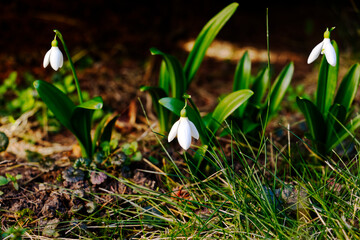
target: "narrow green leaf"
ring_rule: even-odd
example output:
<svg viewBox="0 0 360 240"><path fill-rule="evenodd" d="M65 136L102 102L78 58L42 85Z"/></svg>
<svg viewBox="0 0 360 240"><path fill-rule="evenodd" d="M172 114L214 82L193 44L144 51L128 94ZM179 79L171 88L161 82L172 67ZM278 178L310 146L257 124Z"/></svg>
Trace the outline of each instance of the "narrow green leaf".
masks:
<svg viewBox="0 0 360 240"><path fill-rule="evenodd" d="M348 137L354 134L355 130L359 128L360 126L360 115L358 115L347 124L345 128L343 125L343 128L334 136L327 142L326 148L330 151L337 146L337 145Z"/></svg>
<svg viewBox="0 0 360 240"><path fill-rule="evenodd" d="M337 59L336 66L334 67L328 64L325 55L322 57L319 74L318 81L318 85L316 95L316 105L326 120L329 109L332 105L334 94L335 96L335 91L337 84L339 65L339 60L338 47L335 41L332 41L332 45L333 45L336 53Z"/></svg>
<svg viewBox="0 0 360 240"><path fill-rule="evenodd" d="M83 156L88 158L91 159L93 154L92 150L93 150L91 137L90 133L91 129L91 123L92 117L94 110L92 109L84 108L77 106L74 110L71 117L71 123L73 130L74 131L72 131L77 138L82 148L82 152Z"/></svg>
<svg viewBox="0 0 360 240"><path fill-rule="evenodd" d="M286 66L284 68L278 76L273 84L271 88L270 95L269 112L269 116L271 116L276 112L280 105L287 89L291 81L293 74L294 70L294 66L293 61Z"/></svg>
<svg viewBox="0 0 360 240"><path fill-rule="evenodd" d="M75 108L75 104L61 91L55 87L51 84L41 80L34 81L34 86L42 100L44 101L47 106L53 113L60 122L68 129L73 132L73 128L70 121L71 115Z"/></svg>
<svg viewBox="0 0 360 240"><path fill-rule="evenodd" d="M209 121L208 126L211 132L215 134L218 129L227 117L230 115L246 101L253 95L253 91L246 89L242 90L239 90L235 92L229 94L224 98L222 99L215 109L212 114L212 119Z"/></svg>
<svg viewBox="0 0 360 240"><path fill-rule="evenodd" d="M151 48L150 50L153 55L158 55L162 56L166 64L167 73L170 80L172 93L172 97L179 99L181 99L182 98L186 88L186 82L184 73L181 65L179 61L173 56L169 54L166 54L155 48ZM164 91L166 92L165 88Z"/></svg>
<svg viewBox="0 0 360 240"><path fill-rule="evenodd" d="M186 109L187 111L187 115L190 121L192 121L196 127L199 133L202 142L206 144L207 135L207 131L205 126L200 115L192 108L188 105ZM184 106L184 102L178 99L167 97L166 97L159 100L159 103L166 108L178 116L180 116L180 112L183 108Z"/></svg>
<svg viewBox="0 0 360 240"><path fill-rule="evenodd" d="M110 113L109 113L105 115L98 124L95 130L94 137L92 143L92 152L95 152L96 148L96 144L99 142L101 135L102 132L107 121L112 114Z"/></svg>
<svg viewBox="0 0 360 240"><path fill-rule="evenodd" d="M251 61L248 52L246 51L243 56L239 61L236 68L234 77L233 86L233 91L234 91L245 89L249 89L250 87L251 73ZM241 117L242 117L246 107L247 103L248 102L246 102L239 107L236 113Z"/></svg>
<svg viewBox="0 0 360 240"><path fill-rule="evenodd" d="M266 92L269 87L269 79L270 81L269 74L269 70L270 69L266 68L259 72L260 73L256 76L252 90L254 93L254 95L250 98L249 102L250 102L255 105L260 105L263 98Z"/></svg>
<svg viewBox="0 0 360 240"><path fill-rule="evenodd" d="M162 60L160 68L159 79L159 87L165 91L167 97L169 95L170 81L169 73L168 72L166 66L166 62L163 60Z"/></svg>
<svg viewBox="0 0 360 240"><path fill-rule="evenodd" d="M106 141L110 142L111 138L112 132L113 129L117 119L118 119L119 115L115 115L106 125L102 133L100 142L102 142Z"/></svg>
<svg viewBox="0 0 360 240"><path fill-rule="evenodd" d="M166 92L162 88L158 87L152 87L144 86L139 89L142 91L148 91L150 94L152 98L153 105L155 109L157 116L158 117L161 131L163 133L167 131L169 127L169 119L170 111L165 108L159 104L159 100L162 98L168 97L167 96Z"/></svg>
<svg viewBox="0 0 360 240"><path fill-rule="evenodd" d="M187 86L189 86L201 63L203 59L208 48L220 30L233 14L238 7L238 3L232 3L226 7L209 21L203 28L197 37L194 44L193 48L188 57L185 64L184 69L185 74L187 81Z"/></svg>
<svg viewBox="0 0 360 240"><path fill-rule="evenodd" d="M326 127L324 119L320 112L314 104L310 101L309 100L297 97L296 102L301 111L304 115L309 131L313 141L317 144L321 143L325 143L326 137Z"/></svg>
<svg viewBox="0 0 360 240"><path fill-rule="evenodd" d="M241 90L244 89L249 89L250 85L251 69L251 61L249 55L247 50L239 61L236 68L234 77L233 86L233 91Z"/></svg>
<svg viewBox="0 0 360 240"><path fill-rule="evenodd" d="M350 108L358 89L360 77L360 64L356 62L350 69L343 79L340 85L335 98L334 103L336 103L340 104L345 107L346 112L347 112L351 109Z"/></svg>
<svg viewBox="0 0 360 240"><path fill-rule="evenodd" d="M346 111L345 107L339 104L335 104L333 105L332 105L329 111L329 114L326 120L327 134L326 142L326 146L328 146L328 142L332 140L338 131L340 131L343 126L344 123L346 118Z"/></svg>

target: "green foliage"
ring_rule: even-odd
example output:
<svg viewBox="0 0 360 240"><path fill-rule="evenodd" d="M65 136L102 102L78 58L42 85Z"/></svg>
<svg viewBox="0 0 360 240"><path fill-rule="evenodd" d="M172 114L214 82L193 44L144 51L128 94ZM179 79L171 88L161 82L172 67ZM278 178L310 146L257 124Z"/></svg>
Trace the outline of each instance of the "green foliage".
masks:
<svg viewBox="0 0 360 240"><path fill-rule="evenodd" d="M0 133L0 152L2 152L6 150L9 144L9 140L5 133L1 132Z"/></svg>
<svg viewBox="0 0 360 240"><path fill-rule="evenodd" d="M309 100L297 97L297 103L301 111L304 115L310 134L309 138L312 142L314 148L321 154L325 156L326 155L346 138L353 135L355 131L360 125L360 117L356 116L354 119L350 120L351 114L351 106L358 88L360 79L360 64L356 63L349 70L343 79L335 96L335 88L337 84L339 64L334 67L328 64L324 56L321 62L317 92L316 105ZM337 64L339 61L338 47L335 42L333 40L332 42L337 54Z"/></svg>
<svg viewBox="0 0 360 240"><path fill-rule="evenodd" d="M178 99L182 98L182 97L185 92L186 85L186 81L184 73L181 65L179 61L173 56L169 54L166 54L155 48L151 48L150 51L153 55L160 55L162 56L165 63L166 73L166 79L168 79L170 84L167 85L171 87L171 92L173 97ZM168 89L164 89L165 92L168 92ZM162 84L164 88L165 83L162 83Z"/></svg>
<svg viewBox="0 0 360 240"><path fill-rule="evenodd" d="M0 186L3 186L9 183L10 182L11 182L14 188L14 189L18 191L19 189L19 185L17 181L22 178L22 175L20 174L16 174L18 175L14 176L8 173L5 173L6 177L2 176L0 176ZM1 191L0 190L0 195L4 194Z"/></svg>
<svg viewBox="0 0 360 240"><path fill-rule="evenodd" d="M66 54L68 58L73 77L65 77L64 83L61 87L63 91L51 84L40 80L34 81L34 86L39 95L47 106L61 123L75 135L79 143L83 157L85 158L92 159L94 153L98 145L103 141L110 140L112 129L116 120L116 117L110 121L106 126L105 124L105 120L100 123L97 129L93 141L90 134L93 116L95 110L102 109L103 102L101 97L96 97L90 100L83 102L83 98L74 66L68 50L61 34L58 30L54 30L56 36L61 40ZM65 93L74 91L76 88L80 104L76 105Z"/></svg>
<svg viewBox="0 0 360 240"><path fill-rule="evenodd" d="M254 93L247 104L242 105L233 115L233 119L243 133L247 134L258 134L262 127L266 127L269 121L277 112L284 97L286 91L291 81L293 75L294 69L293 63L290 63L283 68L272 85L270 86L269 68L265 68L260 70L256 77L251 76L251 62L247 52L243 56L239 61L234 76L233 90L235 91L243 89L251 89ZM270 89L269 94L265 97L266 92Z"/></svg>
<svg viewBox="0 0 360 240"><path fill-rule="evenodd" d="M160 128L161 132L165 132L169 130L174 120L171 113L160 105L158 102L161 98L168 97L172 97L177 99L181 99L188 88L201 64L202 61L208 48L220 30L233 14L238 7L238 3L232 3L226 7L210 20L203 28L197 37L193 48L189 54L184 67L182 67L179 61L174 56L162 52L155 48L151 48L150 50L153 55L160 55L163 59L161 64L158 87L142 87L140 90L149 92L153 100L154 107L159 120Z"/></svg>
<svg viewBox="0 0 360 240"><path fill-rule="evenodd" d="M12 72L7 79L5 79L3 83L0 87L0 104L6 106L0 111L4 114L13 114L16 116L32 109L35 107L37 101L32 88L29 86L22 88L16 83L17 77L17 72ZM10 98L5 100L5 97Z"/></svg>
<svg viewBox="0 0 360 240"><path fill-rule="evenodd" d="M121 148L123 153L127 156L130 161L130 162L137 161L141 161L142 159L142 155L140 151L138 149L138 144L135 140L134 142L128 143L123 144Z"/></svg>
<svg viewBox="0 0 360 240"><path fill-rule="evenodd" d="M253 93L251 90L240 90L229 94L220 101L213 112L209 114L208 118L202 118L199 113L195 105L192 109L189 105L186 109L189 120L193 122L199 132L200 138L203 144L208 145L209 142L212 136L216 133L218 129L228 117L246 101L250 98ZM184 102L180 100L173 98L162 98L159 102L161 105L168 109L176 115L180 116L180 112L184 106Z"/></svg>
<svg viewBox="0 0 360 240"><path fill-rule="evenodd" d="M199 133L201 141L205 144L208 140L207 132L205 124L200 115L198 111L193 109L192 107L188 106L186 109L189 120L193 122L197 129ZM183 108L185 103L181 100L173 98L167 97L166 97L159 100L160 105L161 105L173 113L178 116L180 116L180 112Z"/></svg>
<svg viewBox="0 0 360 240"><path fill-rule="evenodd" d="M335 67L328 64L327 60L323 57L321 62L318 80L318 85L316 95L316 105L324 117L326 118L333 101L333 97L335 93L338 78L339 64L339 59L338 48L336 42L332 40L332 45L333 45L336 53L337 59L337 63Z"/></svg>
<svg viewBox="0 0 360 240"><path fill-rule="evenodd" d="M76 106L64 93L57 88L51 84L40 80L34 82L34 88L38 91L39 95L48 107L54 114L60 122L74 134L78 140L81 148L83 156L91 159L93 155L93 146L90 135L92 115L94 110L102 108L103 103L101 97L97 97L90 100L81 104Z"/></svg>
<svg viewBox="0 0 360 240"><path fill-rule="evenodd" d="M10 227L10 228L6 230L6 231L2 233L1 238L2 239L19 240L23 239L23 235L25 234L26 230L25 228L17 227L19 228L14 227Z"/></svg>
<svg viewBox="0 0 360 240"><path fill-rule="evenodd" d="M246 89L241 90L235 91L229 94L220 101L211 115L211 118L207 125L210 131L214 133L216 133L217 130L226 119L228 117L237 109L241 106L253 95L253 91Z"/></svg>
<svg viewBox="0 0 360 240"><path fill-rule="evenodd" d="M198 69L201 63L208 48L218 33L233 14L237 8L239 4L237 3L232 3L226 7L210 20L203 28L197 37L194 46L187 59L184 67L184 71L187 81L187 86L190 84Z"/></svg>

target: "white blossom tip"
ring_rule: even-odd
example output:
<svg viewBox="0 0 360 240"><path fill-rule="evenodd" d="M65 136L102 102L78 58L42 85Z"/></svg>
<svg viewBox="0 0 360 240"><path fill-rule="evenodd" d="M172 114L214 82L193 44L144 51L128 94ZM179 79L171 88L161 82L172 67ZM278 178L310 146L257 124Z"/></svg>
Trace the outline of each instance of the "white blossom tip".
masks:
<svg viewBox="0 0 360 240"><path fill-rule="evenodd" d="M51 48L46 54L44 58L43 65L44 69L45 68L49 65L50 62L51 67L56 71L63 66L63 55L59 48L56 46L52 46Z"/></svg>
<svg viewBox="0 0 360 240"><path fill-rule="evenodd" d="M179 145L185 150L189 150L191 143L191 139L193 136L196 140L197 139L199 138L199 134L194 124L186 117L180 117L180 118L172 127L169 133L168 138L168 142L170 142L176 137L177 137Z"/></svg>

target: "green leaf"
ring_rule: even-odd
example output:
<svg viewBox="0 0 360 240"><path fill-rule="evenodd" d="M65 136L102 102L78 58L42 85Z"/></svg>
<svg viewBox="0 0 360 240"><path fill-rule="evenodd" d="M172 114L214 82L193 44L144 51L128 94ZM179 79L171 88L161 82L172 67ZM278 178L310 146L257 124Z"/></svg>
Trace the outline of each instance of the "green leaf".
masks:
<svg viewBox="0 0 360 240"><path fill-rule="evenodd" d="M187 115L190 121L192 121L196 127L199 133L202 143L207 142L207 131L205 126L200 115L192 108L188 105L186 109L187 111ZM159 103L166 108L178 116L180 116L180 112L183 108L184 106L184 102L178 99L167 97L166 97L159 100Z"/></svg>
<svg viewBox="0 0 360 240"><path fill-rule="evenodd" d="M212 42L220 30L233 14L238 6L238 3L232 3L226 7L209 21L203 28L197 37L194 44L193 48L188 57L185 64L184 69L185 74L187 81L187 86L189 86L201 63L209 46Z"/></svg>
<svg viewBox="0 0 360 240"><path fill-rule="evenodd" d="M297 97L296 101L298 106L303 114L304 114L305 119L313 141L317 144L321 143L325 143L326 137L326 127L324 119L322 115L315 105L310 101L309 100Z"/></svg>
<svg viewBox="0 0 360 240"><path fill-rule="evenodd" d="M263 98L266 92L269 87L269 79L270 81L269 74L269 69L267 68L265 68L256 76L252 90L254 93L254 95L250 98L249 102L255 105L260 105L261 101Z"/></svg>
<svg viewBox="0 0 360 240"><path fill-rule="evenodd" d="M357 129L360 127L360 114L353 119L344 127L339 131L337 132L335 136L334 136L327 142L326 147L329 151L330 151L337 146L337 145L348 137L352 135L355 131Z"/></svg>
<svg viewBox="0 0 360 240"><path fill-rule="evenodd" d="M93 152L94 150L93 145L90 134L91 130L92 117L94 110L101 109L103 105L102 97L96 97L79 105L75 107L75 108L70 119L73 131L72 131L79 141L82 151L83 156L92 159Z"/></svg>
<svg viewBox="0 0 360 240"><path fill-rule="evenodd" d="M152 87L144 86L139 89L142 91L148 91L150 94L152 98L153 105L157 114L158 119L159 119L160 128L162 133L166 132L168 130L169 120L169 116L171 113L165 108L159 104L159 100L162 98L167 97L167 93L162 88L158 87Z"/></svg>
<svg viewBox="0 0 360 240"><path fill-rule="evenodd" d="M162 60L160 68L159 79L159 87L165 91L167 97L169 95L170 81L169 73L168 72L166 66L166 62L163 60Z"/></svg>
<svg viewBox="0 0 360 240"><path fill-rule="evenodd" d="M62 92L51 84L41 80L34 81L34 86L42 100L44 101L47 106L61 123L72 132L74 131L70 121L71 115L75 108L75 104Z"/></svg>
<svg viewBox="0 0 360 240"><path fill-rule="evenodd" d="M6 178L4 176L0 176L0 186L2 186L8 184L10 181Z"/></svg>
<svg viewBox="0 0 360 240"><path fill-rule="evenodd" d="M72 122L73 128L75 129L73 133L77 138L81 148L83 157L91 159L92 157L92 142L90 133L91 127L91 121L93 110L90 110L82 108L77 108L74 112L71 120Z"/></svg>
<svg viewBox="0 0 360 240"><path fill-rule="evenodd" d="M118 119L119 115L115 115L106 125L103 131L101 136L101 140L100 140L101 142L106 141L110 142L111 138L112 132L113 129L117 119Z"/></svg>
<svg viewBox="0 0 360 240"><path fill-rule="evenodd" d="M131 160L134 161L141 161L142 160L142 156L141 152L135 152L134 156L131 157Z"/></svg>
<svg viewBox="0 0 360 240"><path fill-rule="evenodd" d="M244 134L245 134L249 133L254 130L260 126L262 125L258 122L255 122L249 119L245 118L243 121L243 129L242 129Z"/></svg>
<svg viewBox="0 0 360 240"><path fill-rule="evenodd" d="M360 64L356 62L350 69L343 79L340 85L335 98L334 103L336 103L340 104L345 107L346 112L347 112L351 109L350 108L358 89L360 77Z"/></svg>
<svg viewBox="0 0 360 240"><path fill-rule="evenodd" d="M229 94L224 98L222 99L215 109L212 114L212 119L209 121L208 126L211 132L215 134L218 129L225 119L230 115L237 109L247 100L253 95L253 91L246 89L242 90L239 90L235 92Z"/></svg>
<svg viewBox="0 0 360 240"><path fill-rule="evenodd" d="M153 56L154 55L158 55L162 56L166 64L167 73L170 80L172 93L172 97L180 99L182 98L185 91L186 86L186 82L184 73L181 65L179 61L173 56L169 54L166 54L155 48L151 48L150 50Z"/></svg>
<svg viewBox="0 0 360 240"><path fill-rule="evenodd" d="M103 106L103 101L101 97L99 96L97 97L96 97L88 101L84 102L81 104L76 106L76 108L80 108L94 110L101 109Z"/></svg>
<svg viewBox="0 0 360 240"><path fill-rule="evenodd" d="M95 130L94 137L92 143L92 147L94 153L96 149L96 145L99 141L101 136L101 134L107 121L111 115L111 113L109 113L105 115L98 124Z"/></svg>
<svg viewBox="0 0 360 240"><path fill-rule="evenodd" d="M291 81L293 74L294 70L294 66L293 61L286 66L284 68L278 76L272 86L270 91L270 95L269 100L270 98L269 109L269 116L271 116L276 112L279 107L279 106L282 101L286 91Z"/></svg>
<svg viewBox="0 0 360 240"><path fill-rule="evenodd" d="M92 109L80 107L80 105L74 109L74 110L71 117L71 123L73 131L72 131L77 138L81 147L83 156L87 158L92 159L93 151L92 142L90 133L91 129L91 124L92 116L94 112L94 110Z"/></svg>
<svg viewBox="0 0 360 240"><path fill-rule="evenodd" d="M234 77L233 90L234 91L245 89L249 89L250 87L251 73L251 61L248 52L246 51L243 56L239 61L236 68ZM246 102L239 107L238 111L239 117L242 117L246 107Z"/></svg>
<svg viewBox="0 0 360 240"><path fill-rule="evenodd" d="M115 115L106 125L106 123L112 114L107 114L100 122L97 127L95 131L94 138L92 142L92 148L93 153L95 152L97 144L100 145L102 141L103 142L105 141L110 142L111 138L112 130L116 121L119 116L120 115Z"/></svg>
<svg viewBox="0 0 360 240"><path fill-rule="evenodd" d="M316 95L316 105L326 120L329 109L332 104L334 95L335 95L335 91L337 84L339 65L339 59L338 48L336 42L332 41L336 53L337 59L336 66L334 67L328 64L325 55L322 57L319 74L318 81L318 85Z"/></svg>
<svg viewBox="0 0 360 240"><path fill-rule="evenodd" d="M239 61L236 68L234 77L233 86L233 91L235 91L245 89L249 89L250 85L251 69L251 61L249 55L247 50Z"/></svg>
<svg viewBox="0 0 360 240"><path fill-rule="evenodd" d="M336 105L331 106L329 114L326 120L327 134L326 144L328 147L328 142L332 140L338 131L343 127L343 123L345 122L346 115L346 111L345 107L339 104L334 104ZM327 149L330 150L332 149Z"/></svg>

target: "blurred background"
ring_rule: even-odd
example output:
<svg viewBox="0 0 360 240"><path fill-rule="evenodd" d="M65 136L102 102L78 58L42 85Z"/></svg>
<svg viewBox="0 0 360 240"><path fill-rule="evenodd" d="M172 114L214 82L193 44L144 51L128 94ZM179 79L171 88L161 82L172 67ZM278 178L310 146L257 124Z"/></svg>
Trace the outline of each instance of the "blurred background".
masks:
<svg viewBox="0 0 360 240"><path fill-rule="evenodd" d="M59 1L1 0L0 5L0 84L13 70L18 72L17 83L22 84L24 72L30 72L37 79L51 80L53 69L42 69L43 58L54 36L53 29L58 29L63 35L71 54L79 59L77 63L81 85L92 94L101 95L115 109L127 106L126 99L138 96L137 88L141 85L155 85L159 59L150 55L149 48L156 47L179 58L184 63L192 43L207 21L232 1L179 0L167 1L105 1L99 0ZM274 2L267 4L255 1L239 1L239 7L233 16L220 32L208 54L209 58L204 62L197 77L196 81L199 86L219 81L223 83L229 81L229 86L225 86L225 91L231 88L231 79L237 61L245 50L249 50L252 61L259 66L266 63L266 7L269 7L269 23L271 56L275 71L279 71L289 61L295 61L295 71L294 82L304 80L315 66L306 64L307 57L313 47L323 39L323 33L327 27L337 26L330 36L337 41L341 53L358 61L360 45L360 2L352 0L343 1L297 1L286 4ZM209 85L210 92L220 84Z"/></svg>

